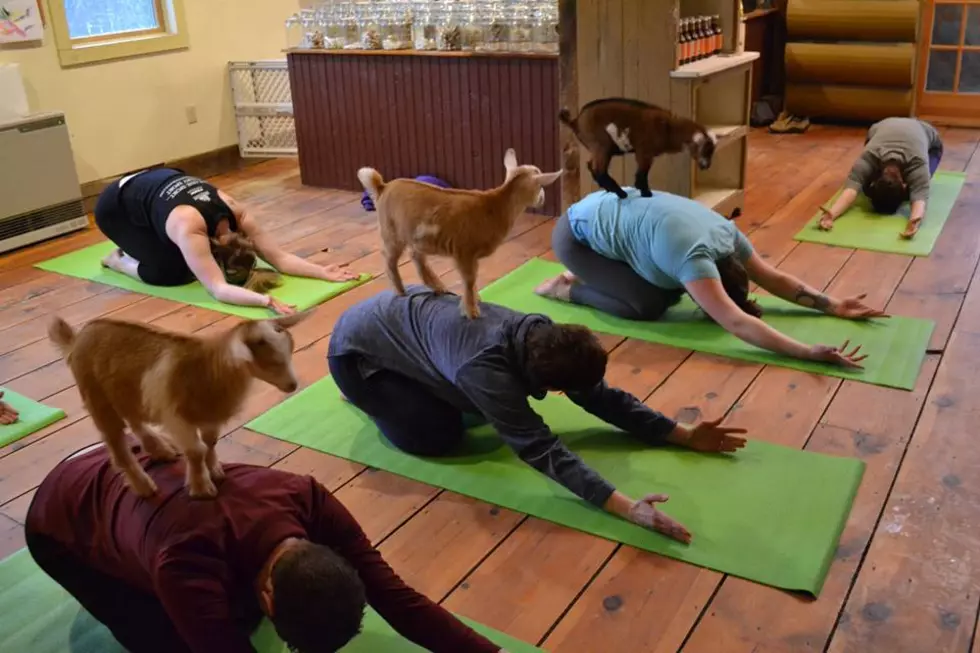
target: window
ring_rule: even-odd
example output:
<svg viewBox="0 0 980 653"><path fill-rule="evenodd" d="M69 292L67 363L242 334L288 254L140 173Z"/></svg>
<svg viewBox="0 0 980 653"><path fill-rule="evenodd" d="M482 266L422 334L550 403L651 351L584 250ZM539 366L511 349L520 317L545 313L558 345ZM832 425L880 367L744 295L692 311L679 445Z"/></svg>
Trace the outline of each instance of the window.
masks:
<svg viewBox="0 0 980 653"><path fill-rule="evenodd" d="M917 103L917 115L928 120L965 126L980 126L980 23L980 0L927 0L922 5L922 17L920 33Z"/></svg>
<svg viewBox="0 0 980 653"><path fill-rule="evenodd" d="M55 38L63 67L186 48L188 42L183 15L182 0L51 0L50 4Z"/></svg>

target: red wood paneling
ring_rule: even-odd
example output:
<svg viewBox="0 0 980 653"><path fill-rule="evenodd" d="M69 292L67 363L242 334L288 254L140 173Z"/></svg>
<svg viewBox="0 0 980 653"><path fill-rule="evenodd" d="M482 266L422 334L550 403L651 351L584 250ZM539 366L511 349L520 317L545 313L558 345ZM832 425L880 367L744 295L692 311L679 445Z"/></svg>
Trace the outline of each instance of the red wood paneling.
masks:
<svg viewBox="0 0 980 653"><path fill-rule="evenodd" d="M503 157L507 147L515 147L519 162L536 165L546 172L560 169L558 106L558 58L486 57L441 57L435 56L292 53L288 54L302 181L310 186L361 191L355 172L362 166L376 167L386 179L431 174L446 180L455 187L483 189L501 184L504 176ZM559 184L547 190L546 214L558 214L560 204Z"/></svg>

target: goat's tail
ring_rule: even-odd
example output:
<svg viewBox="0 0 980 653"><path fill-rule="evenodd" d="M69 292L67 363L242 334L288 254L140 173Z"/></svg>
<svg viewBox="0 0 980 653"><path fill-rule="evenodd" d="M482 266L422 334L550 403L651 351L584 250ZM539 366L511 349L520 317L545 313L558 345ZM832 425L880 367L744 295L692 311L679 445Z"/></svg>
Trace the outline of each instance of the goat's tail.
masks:
<svg viewBox="0 0 980 653"><path fill-rule="evenodd" d="M383 192L385 187L384 179L378 171L369 167L365 167L358 170L357 176L360 182L365 189L372 200L376 202Z"/></svg>
<svg viewBox="0 0 980 653"><path fill-rule="evenodd" d="M567 108L562 108L559 113L559 120L570 128L574 131L577 131L577 119L573 119L573 118L570 112Z"/></svg>
<svg viewBox="0 0 980 653"><path fill-rule="evenodd" d="M73 347L75 339L75 333L71 326L61 318L56 316L49 322L48 333L49 337L63 356L67 356L71 351Z"/></svg>

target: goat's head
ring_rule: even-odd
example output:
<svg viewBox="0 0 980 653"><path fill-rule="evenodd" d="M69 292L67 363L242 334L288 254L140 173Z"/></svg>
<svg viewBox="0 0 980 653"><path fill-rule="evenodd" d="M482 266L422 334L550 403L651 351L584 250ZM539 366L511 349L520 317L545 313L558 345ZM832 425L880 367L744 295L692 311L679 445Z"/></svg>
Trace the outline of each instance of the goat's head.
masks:
<svg viewBox="0 0 980 653"><path fill-rule="evenodd" d="M694 132L689 145L691 156L697 161L698 167L702 170L708 169L711 165L713 156L717 145L717 138L715 134L702 128L698 128Z"/></svg>
<svg viewBox="0 0 980 653"><path fill-rule="evenodd" d="M293 338L288 329L307 318L311 311L271 319L245 322L233 333L233 355L242 362L246 363L252 376L268 383L287 393L296 391L299 384L292 364Z"/></svg>
<svg viewBox="0 0 980 653"><path fill-rule="evenodd" d="M552 184L560 178L563 173L562 169L551 173L543 173L537 166L527 165L518 165L515 149L511 148L505 153L504 164L506 172L505 183L516 179L522 194L527 193L528 200L527 205L536 208L543 207L545 200L544 188Z"/></svg>

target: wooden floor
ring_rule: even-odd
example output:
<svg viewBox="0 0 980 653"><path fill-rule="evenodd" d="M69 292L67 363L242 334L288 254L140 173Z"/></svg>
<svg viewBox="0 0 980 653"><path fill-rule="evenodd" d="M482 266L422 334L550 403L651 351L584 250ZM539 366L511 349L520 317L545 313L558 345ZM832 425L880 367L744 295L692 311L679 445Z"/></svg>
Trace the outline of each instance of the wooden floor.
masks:
<svg viewBox="0 0 980 653"><path fill-rule="evenodd" d="M570 653L725 653L821 651L843 652L980 653L975 633L980 602L980 480L980 298L980 283L974 283L980 251L980 131L946 130L943 169L968 171L968 182L932 256L922 259L796 243L791 237L841 183L864 138L860 129L816 127L802 135L751 134L747 208L738 223L768 261L838 295L868 292L868 302L897 314L934 319L938 323L916 390L905 392L605 336L611 353L608 381L647 399L650 406L686 420L727 414L756 438L805 449L862 458L867 470L821 597L815 601L643 552L249 432L241 425L283 399L272 387L257 387L243 414L229 426L219 448L222 458L314 474L350 508L396 570L416 587L453 610L549 650ZM66 411L68 418L0 451L0 557L23 546L22 521L35 487L56 462L100 437L82 408L68 371L44 335L47 318L56 312L77 325L101 315L145 321L184 332L215 333L235 325L237 318L50 274L31 264L99 240L97 234L85 233L0 258L0 384ZM374 215L363 212L356 195L302 187L293 161L274 161L213 180L247 204L287 249L321 262L348 262L356 271L382 272ZM306 384L326 375L325 353L332 326L345 307L388 286L383 276L320 307L314 317L296 328L298 372ZM548 254L552 221L528 215L518 223L507 243L480 268L483 285L533 257ZM438 271L456 279L449 265L440 260ZM402 273L415 281L411 264Z"/></svg>

